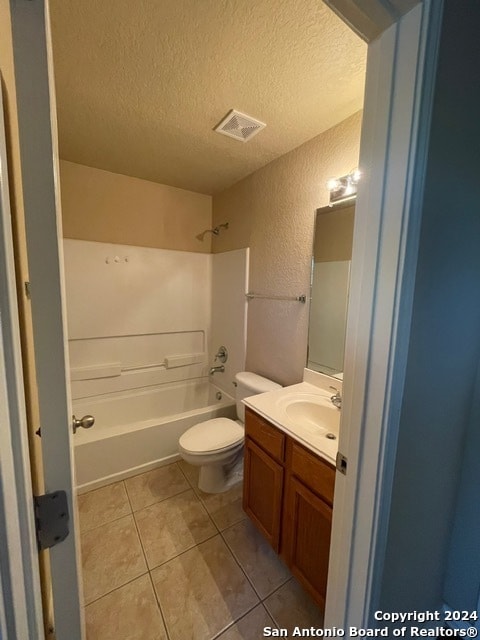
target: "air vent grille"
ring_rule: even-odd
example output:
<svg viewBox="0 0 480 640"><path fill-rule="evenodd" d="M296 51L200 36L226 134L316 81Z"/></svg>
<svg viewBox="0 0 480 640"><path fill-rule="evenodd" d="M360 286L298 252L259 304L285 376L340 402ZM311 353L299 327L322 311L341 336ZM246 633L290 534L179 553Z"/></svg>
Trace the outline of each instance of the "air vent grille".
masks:
<svg viewBox="0 0 480 640"><path fill-rule="evenodd" d="M214 131L241 141L246 142L252 138L257 133L266 126L266 124L238 111L232 109L218 125L214 129Z"/></svg>

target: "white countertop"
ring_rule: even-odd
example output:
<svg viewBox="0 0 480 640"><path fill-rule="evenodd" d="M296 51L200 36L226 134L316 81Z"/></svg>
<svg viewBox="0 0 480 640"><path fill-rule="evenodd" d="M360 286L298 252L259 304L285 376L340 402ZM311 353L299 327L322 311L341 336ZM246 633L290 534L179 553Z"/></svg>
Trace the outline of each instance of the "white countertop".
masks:
<svg viewBox="0 0 480 640"><path fill-rule="evenodd" d="M340 410L333 405L330 398L334 392L304 381L304 382L246 398L243 403L322 458L335 466L338 447L338 443L340 416ZM334 434L336 439L328 439L326 433Z"/></svg>

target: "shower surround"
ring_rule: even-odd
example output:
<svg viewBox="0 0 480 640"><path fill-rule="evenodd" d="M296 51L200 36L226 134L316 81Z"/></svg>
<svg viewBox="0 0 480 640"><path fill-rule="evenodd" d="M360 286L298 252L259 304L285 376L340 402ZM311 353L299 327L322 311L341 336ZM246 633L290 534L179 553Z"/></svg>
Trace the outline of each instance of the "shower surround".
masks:
<svg viewBox="0 0 480 640"><path fill-rule="evenodd" d="M81 492L146 470L177 459L177 438L196 422L218 416L234 417L233 382L235 373L244 369L247 307L245 295L248 287L248 248L215 255L66 239L64 246L71 389L74 413L79 417L89 413L96 417L95 426L90 431L79 430L74 438L77 483ZM217 348L224 344L229 352L225 373L207 376Z"/></svg>

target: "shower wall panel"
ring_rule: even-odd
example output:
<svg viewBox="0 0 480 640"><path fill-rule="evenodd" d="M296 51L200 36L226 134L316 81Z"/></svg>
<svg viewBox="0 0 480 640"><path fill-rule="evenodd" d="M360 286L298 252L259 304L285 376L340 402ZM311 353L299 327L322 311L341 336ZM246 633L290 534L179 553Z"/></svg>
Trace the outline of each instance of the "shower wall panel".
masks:
<svg viewBox="0 0 480 640"><path fill-rule="evenodd" d="M207 375L210 359L208 352L212 302L212 255L206 254L66 239L64 243L67 312L72 392L74 399Z"/></svg>
<svg viewBox="0 0 480 640"><path fill-rule="evenodd" d="M224 374L215 374L215 383L229 394L233 394L234 388L232 384L236 373L245 370L247 313L247 300L245 296L248 289L249 248L214 254L212 269L212 314L211 347L210 351L214 356L219 346L225 346L229 352Z"/></svg>

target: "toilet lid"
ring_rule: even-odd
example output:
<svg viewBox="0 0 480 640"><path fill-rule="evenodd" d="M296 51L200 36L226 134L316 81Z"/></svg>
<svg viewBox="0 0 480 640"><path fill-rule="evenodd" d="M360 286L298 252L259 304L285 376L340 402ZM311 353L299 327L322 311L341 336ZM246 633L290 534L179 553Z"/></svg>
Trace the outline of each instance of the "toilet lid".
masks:
<svg viewBox="0 0 480 640"><path fill-rule="evenodd" d="M180 446L186 451L193 453L200 453L216 451L238 443L242 441L244 437L244 429L236 422L227 418L216 418L196 425L187 430L179 439Z"/></svg>

